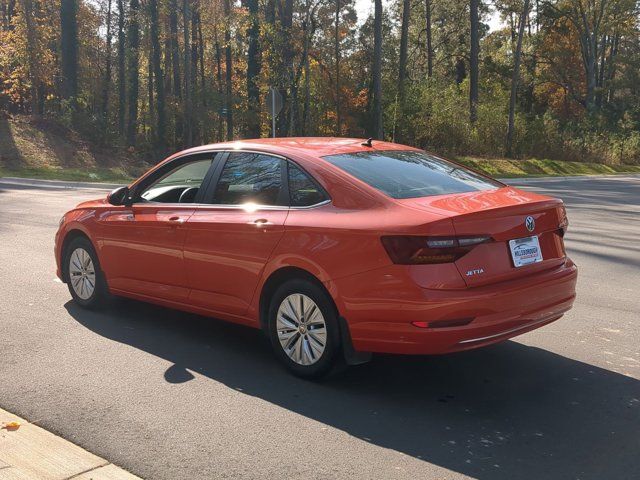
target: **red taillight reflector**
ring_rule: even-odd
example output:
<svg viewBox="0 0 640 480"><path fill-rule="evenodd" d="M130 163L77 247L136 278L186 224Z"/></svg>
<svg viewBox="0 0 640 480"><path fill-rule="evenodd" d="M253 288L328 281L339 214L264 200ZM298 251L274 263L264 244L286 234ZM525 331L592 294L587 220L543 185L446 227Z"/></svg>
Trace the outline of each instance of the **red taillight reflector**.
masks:
<svg viewBox="0 0 640 480"><path fill-rule="evenodd" d="M561 236L565 235L569 225L569 222L567 216L565 207L563 205L559 207L559 216L560 220L559 225L559 229L561 232Z"/></svg>
<svg viewBox="0 0 640 480"><path fill-rule="evenodd" d="M381 240L385 249L393 262L397 264L438 264L455 262L477 245L491 241L491 236L461 237L434 237L412 236L382 236Z"/></svg>
<svg viewBox="0 0 640 480"><path fill-rule="evenodd" d="M468 325L470 323L475 319L473 318L462 318L464 319L442 320L429 322L423 321L416 321L410 323L419 328L444 328L462 326Z"/></svg>

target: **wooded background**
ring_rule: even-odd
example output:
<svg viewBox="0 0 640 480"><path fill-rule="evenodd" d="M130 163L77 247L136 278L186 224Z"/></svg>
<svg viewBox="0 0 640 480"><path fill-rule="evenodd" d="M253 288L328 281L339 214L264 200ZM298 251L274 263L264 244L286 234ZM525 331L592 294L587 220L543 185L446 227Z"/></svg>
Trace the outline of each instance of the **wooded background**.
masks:
<svg viewBox="0 0 640 480"><path fill-rule="evenodd" d="M636 0L374 0L369 17L360 19L353 0L0 0L0 110L46 117L74 129L96 145L120 145L143 156L153 157L185 147L222 140L270 136L271 123L263 101L270 85L279 89L285 105L277 120L277 136L336 136L385 138L444 153L585 160L614 164L640 162L640 35ZM491 32L487 24L492 15L499 15L503 26Z"/></svg>

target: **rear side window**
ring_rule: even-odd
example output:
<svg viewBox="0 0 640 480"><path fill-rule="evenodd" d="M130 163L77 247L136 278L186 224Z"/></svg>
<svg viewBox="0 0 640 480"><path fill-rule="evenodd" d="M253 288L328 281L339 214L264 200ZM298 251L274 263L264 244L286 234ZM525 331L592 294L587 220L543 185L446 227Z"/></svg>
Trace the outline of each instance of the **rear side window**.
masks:
<svg viewBox="0 0 640 480"><path fill-rule="evenodd" d="M238 205L248 203L254 203L258 205L286 205L286 199L283 199L282 182L282 160L278 158L254 153L231 153L226 161L216 186L213 203L220 204Z"/></svg>
<svg viewBox="0 0 640 480"><path fill-rule="evenodd" d="M400 151L369 151L327 156L322 158L393 198L399 199L468 192L501 188L501 184L448 161L420 151L398 150Z"/></svg>
<svg viewBox="0 0 640 480"><path fill-rule="evenodd" d="M327 200L326 194L308 175L299 168L291 163L288 163L289 190L290 200L290 205L299 207L315 205Z"/></svg>

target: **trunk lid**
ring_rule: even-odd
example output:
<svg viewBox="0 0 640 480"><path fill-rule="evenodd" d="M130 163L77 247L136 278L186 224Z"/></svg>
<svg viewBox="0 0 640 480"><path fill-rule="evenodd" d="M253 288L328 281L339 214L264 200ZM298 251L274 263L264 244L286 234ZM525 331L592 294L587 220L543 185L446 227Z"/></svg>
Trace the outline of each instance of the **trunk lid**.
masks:
<svg viewBox="0 0 640 480"><path fill-rule="evenodd" d="M471 251L455 262L457 268L465 283L469 287L489 284L524 276L560 265L564 262L565 254L560 224L564 216L564 208L561 200L508 187L495 190L483 191L452 195L416 198L400 201L407 206L445 216L450 218L457 237L488 235L493 241L475 246ZM510 240L523 238L537 235L542 255L542 261L519 267L515 267L509 244ZM532 217L535 224L532 231L525 225L527 217Z"/></svg>

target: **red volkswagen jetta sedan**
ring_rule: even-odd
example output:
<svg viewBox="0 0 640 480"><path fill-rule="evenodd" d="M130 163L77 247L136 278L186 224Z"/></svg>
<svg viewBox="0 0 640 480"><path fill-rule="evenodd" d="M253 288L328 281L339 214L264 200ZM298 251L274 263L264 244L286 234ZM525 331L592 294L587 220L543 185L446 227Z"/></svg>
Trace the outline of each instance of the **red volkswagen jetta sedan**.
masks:
<svg viewBox="0 0 640 480"><path fill-rule="evenodd" d="M568 224L563 203L558 199L518 190L442 158L411 147L379 141L321 138L278 138L225 143L194 148L171 156L127 187L116 189L103 199L82 203L62 217L55 244L58 274L78 304L91 309L101 304L111 293L260 328L267 332L277 356L296 374L314 378L327 372L336 361L363 362L374 352L406 354L438 354L480 347L513 337L556 320L573 306L578 269L566 255L563 239Z"/></svg>

